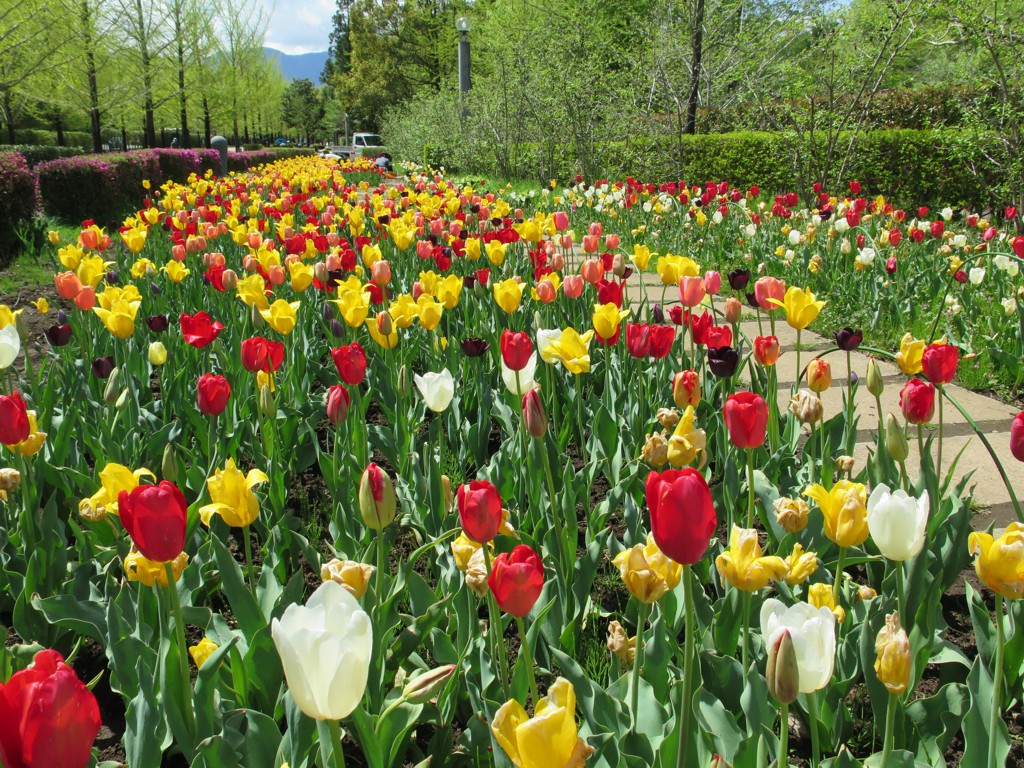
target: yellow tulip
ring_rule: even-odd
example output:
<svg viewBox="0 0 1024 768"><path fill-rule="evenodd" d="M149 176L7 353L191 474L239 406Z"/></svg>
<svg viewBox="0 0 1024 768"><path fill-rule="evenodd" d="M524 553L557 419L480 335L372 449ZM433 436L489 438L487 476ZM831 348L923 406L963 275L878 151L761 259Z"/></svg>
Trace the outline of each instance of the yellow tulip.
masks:
<svg viewBox="0 0 1024 768"><path fill-rule="evenodd" d="M513 229L518 232L521 238L527 242L536 243L540 241L542 236L542 224L535 219L527 219L520 223L513 225Z"/></svg>
<svg viewBox="0 0 1024 768"><path fill-rule="evenodd" d="M266 310L261 309L260 313L264 320L273 330L284 335L290 334L297 324L297 312L300 302L288 302L283 299L278 299Z"/></svg>
<svg viewBox="0 0 1024 768"><path fill-rule="evenodd" d="M969 551L975 558L975 569L979 579L989 588L1008 599L1018 599L1024 596L1024 526L1017 522L1012 522L1006 528L1004 533L995 540L990 533L972 532L968 540Z"/></svg>
<svg viewBox="0 0 1024 768"><path fill-rule="evenodd" d="M238 281L237 290L237 294L240 300L249 307L255 306L260 310L264 310L268 308L269 304L266 293L266 283L263 277L258 274L253 274Z"/></svg>
<svg viewBox="0 0 1024 768"><path fill-rule="evenodd" d="M647 245L636 244L630 257L631 261L635 264L638 270L642 271L646 270L653 255Z"/></svg>
<svg viewBox="0 0 1024 768"><path fill-rule="evenodd" d="M48 300L45 297L41 297L33 303L36 309L39 314L44 315L48 314L50 307Z"/></svg>
<svg viewBox="0 0 1024 768"><path fill-rule="evenodd" d="M672 466L677 468L691 464L706 447L706 434L704 430L695 428L695 410L693 406L687 406L680 417L671 436L668 441L667 457Z"/></svg>
<svg viewBox="0 0 1024 768"><path fill-rule="evenodd" d="M183 280L190 274L190 270L178 261L170 260L162 269L173 283L178 283Z"/></svg>
<svg viewBox="0 0 1024 768"><path fill-rule="evenodd" d="M549 689L547 696L536 703L534 716L530 718L521 704L513 699L502 705L495 714L491 728L496 740L517 768L581 768L594 750L579 736L575 717L576 699L572 684L560 676Z"/></svg>
<svg viewBox="0 0 1024 768"><path fill-rule="evenodd" d="M139 582L147 586L168 586L168 581L164 562L151 561L137 551L133 550L124 558L123 568L128 580ZM188 555L182 551L170 564L175 582L179 579L188 562Z"/></svg>
<svg viewBox="0 0 1024 768"><path fill-rule="evenodd" d="M166 364L168 354L165 345L159 341L155 341L150 344L148 351L148 358L151 365L158 367Z"/></svg>
<svg viewBox="0 0 1024 768"><path fill-rule="evenodd" d="M290 280L292 289L301 293L308 289L312 283L314 278L314 274L312 266L300 261L294 261L289 266Z"/></svg>
<svg viewBox="0 0 1024 768"><path fill-rule="evenodd" d="M15 323L17 318L24 310L20 309L13 311L6 305L0 305L0 329L4 328Z"/></svg>
<svg viewBox="0 0 1024 768"><path fill-rule="evenodd" d="M652 534L648 534L646 545L638 544L619 553L613 560L613 565L619 568L621 577L631 594L643 603L650 604L655 602L679 584L683 567L669 558L659 549Z"/></svg>
<svg viewBox="0 0 1024 768"><path fill-rule="evenodd" d="M252 489L257 485L270 480L265 473L257 469L251 469L246 476L236 466L234 460L229 458L223 470L219 469L206 481L212 502L200 508L199 514L203 524L209 526L212 515L217 514L231 527L246 527L256 520L259 514L259 503Z"/></svg>
<svg viewBox="0 0 1024 768"><path fill-rule="evenodd" d="M438 291L441 281L441 277L432 270L428 270L419 272L418 282L422 292L434 296Z"/></svg>
<svg viewBox="0 0 1024 768"><path fill-rule="evenodd" d="M188 651L198 669L202 667L214 652L219 648L218 644L204 636L196 645L189 646Z"/></svg>
<svg viewBox="0 0 1024 768"><path fill-rule="evenodd" d="M143 229L130 229L122 233L122 239L125 245L131 252L136 254L140 252L145 245L148 232Z"/></svg>
<svg viewBox="0 0 1024 768"><path fill-rule="evenodd" d="M361 290L347 290L343 292L339 289L339 298L333 301L342 317L349 327L356 328L362 325L366 320L369 313L369 294Z"/></svg>
<svg viewBox="0 0 1024 768"><path fill-rule="evenodd" d="M519 306L522 298L523 290L522 284L512 278L493 284L493 292L496 300L500 308L508 314L514 313Z"/></svg>
<svg viewBox="0 0 1024 768"><path fill-rule="evenodd" d="M321 566L321 581L333 581L339 584L349 592L357 599L361 599L367 591L370 581L376 569L372 566L359 562L335 558Z"/></svg>
<svg viewBox="0 0 1024 768"><path fill-rule="evenodd" d="M435 294L437 300L443 303L446 309L454 309L458 304L464 284L463 279L457 275L448 275L444 279L439 281Z"/></svg>
<svg viewBox="0 0 1024 768"><path fill-rule="evenodd" d="M467 238L465 242L465 257L471 260L478 260L481 256L481 240L478 238L472 237L474 238Z"/></svg>
<svg viewBox="0 0 1024 768"><path fill-rule="evenodd" d="M891 694L900 695L906 691L909 682L911 667L911 648L908 635L901 625L898 613L894 612L887 616L885 624L879 632L875 640L876 660L873 668L879 680Z"/></svg>
<svg viewBox="0 0 1024 768"><path fill-rule="evenodd" d="M134 279L140 279L155 274L155 265L151 260L144 258L139 258L131 265L130 273Z"/></svg>
<svg viewBox="0 0 1024 768"><path fill-rule="evenodd" d="M581 335L574 329L570 327L563 330L557 339L554 339L541 350L543 359L547 362L561 362L566 369L576 375L590 371L589 344L593 337L595 331L591 330Z"/></svg>
<svg viewBox="0 0 1024 768"><path fill-rule="evenodd" d="M415 236L415 230L408 227L399 219L392 219L389 226L389 230L393 241L398 250L403 251L409 248Z"/></svg>
<svg viewBox="0 0 1024 768"><path fill-rule="evenodd" d="M500 266L506 257L507 245L497 239L493 239L486 244L485 248L488 259L493 266Z"/></svg>
<svg viewBox="0 0 1024 768"><path fill-rule="evenodd" d="M73 271L77 270L85 253L81 247L75 244L68 244L58 250L58 257L60 261L66 269Z"/></svg>
<svg viewBox="0 0 1024 768"><path fill-rule="evenodd" d="M613 303L606 303L602 305L595 305L595 310L592 316L592 324L599 337L604 340L609 340L616 336L620 329L621 323L629 314L629 310L621 310Z"/></svg>
<svg viewBox="0 0 1024 768"><path fill-rule="evenodd" d="M362 249L362 259L367 269L372 268L373 264L382 259L382 253L379 246L372 244L365 244Z"/></svg>
<svg viewBox="0 0 1024 768"><path fill-rule="evenodd" d="M902 339L900 345L900 349L896 356L896 360L897 364L903 372L909 375L916 375L922 371L922 359L925 347L925 341L921 340L915 339L911 333L907 333Z"/></svg>
<svg viewBox="0 0 1024 768"><path fill-rule="evenodd" d="M836 619L841 624L845 618L845 610L840 606L836 605L833 589L831 585L820 582L810 585L808 592L807 602L816 608L827 608L835 615Z"/></svg>
<svg viewBox="0 0 1024 768"><path fill-rule="evenodd" d="M127 301L121 296L121 292L113 288L109 288L104 293L97 296L100 306L94 306L93 310L115 338L126 339L133 335L135 327L135 320L141 301ZM112 297L106 294L116 290L116 295Z"/></svg>
<svg viewBox="0 0 1024 768"><path fill-rule="evenodd" d="M817 300L815 295L808 288L802 289L792 286L787 289L781 304L775 300L769 300L785 308L787 324L798 330L806 329L817 317L826 302Z"/></svg>
<svg viewBox="0 0 1024 768"><path fill-rule="evenodd" d="M94 287L106 276L108 268L115 262L104 261L102 257L98 256L83 257L76 270L77 275L83 284Z"/></svg>
<svg viewBox="0 0 1024 768"><path fill-rule="evenodd" d="M764 588L771 581L777 581L785 577L787 570L786 562L776 556L763 556L757 530L745 529L733 525L730 537L729 548L716 558L715 564L720 576L734 587L744 591L751 592Z"/></svg>
<svg viewBox="0 0 1024 768"><path fill-rule="evenodd" d="M785 560L787 571L785 579L789 585L793 586L803 583L818 569L817 552L805 552L801 544L795 543L791 554Z"/></svg>
<svg viewBox="0 0 1024 768"><path fill-rule="evenodd" d="M365 210L361 207L353 207L348 213L348 225L350 233L355 237L361 235L365 227Z"/></svg>
<svg viewBox="0 0 1024 768"><path fill-rule="evenodd" d="M392 328L391 333L385 336L380 329L376 317L365 319L365 324L372 339L385 350L393 349L398 344L398 335L395 324L391 322Z"/></svg>
<svg viewBox="0 0 1024 768"><path fill-rule="evenodd" d="M803 495L816 501L824 516L824 530L829 539L841 547L859 546L867 539L868 531L866 505L866 487L862 484L843 479L835 483L830 491L819 484L814 484L804 491Z"/></svg>
<svg viewBox="0 0 1024 768"><path fill-rule="evenodd" d="M417 304L409 294L401 294L388 306L388 311L396 328L407 328L419 318L419 309Z"/></svg>
<svg viewBox="0 0 1024 768"><path fill-rule="evenodd" d="M463 533L461 533L458 538L453 541L451 545L452 553L458 570L464 573L466 572L475 553L481 549L482 545L474 541Z"/></svg>
<svg viewBox="0 0 1024 768"><path fill-rule="evenodd" d="M417 302L418 314L420 325L428 331L434 330L440 322L443 312L444 305L437 302L429 295L424 294L419 297Z"/></svg>
<svg viewBox="0 0 1024 768"><path fill-rule="evenodd" d="M142 478L147 477L155 481L156 477L151 471L145 468L141 468L134 471L123 465L109 462L99 474L101 485L100 489L89 498L81 500L78 511L85 516L90 513L101 515L108 513L118 514L118 498L121 491L129 492L138 487Z"/></svg>

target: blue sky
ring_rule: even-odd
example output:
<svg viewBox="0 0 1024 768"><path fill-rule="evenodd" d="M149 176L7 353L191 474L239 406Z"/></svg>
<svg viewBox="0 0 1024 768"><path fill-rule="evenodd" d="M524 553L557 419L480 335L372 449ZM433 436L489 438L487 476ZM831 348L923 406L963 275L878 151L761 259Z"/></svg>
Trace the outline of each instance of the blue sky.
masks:
<svg viewBox="0 0 1024 768"><path fill-rule="evenodd" d="M266 45L290 54L306 53L326 50L336 4L334 0L261 0L270 15L270 22L265 41Z"/></svg>

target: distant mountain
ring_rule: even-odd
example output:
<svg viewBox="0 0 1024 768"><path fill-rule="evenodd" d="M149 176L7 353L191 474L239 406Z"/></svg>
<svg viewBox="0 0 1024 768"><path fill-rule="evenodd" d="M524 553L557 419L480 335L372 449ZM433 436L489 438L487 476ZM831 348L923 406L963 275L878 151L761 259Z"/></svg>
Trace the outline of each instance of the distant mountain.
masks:
<svg viewBox="0 0 1024 768"><path fill-rule="evenodd" d="M315 84L319 84L321 74L328 57L328 51L299 54L287 54L272 48L264 47L264 51L268 60L276 61L280 67L286 80L292 80L305 78L310 80Z"/></svg>

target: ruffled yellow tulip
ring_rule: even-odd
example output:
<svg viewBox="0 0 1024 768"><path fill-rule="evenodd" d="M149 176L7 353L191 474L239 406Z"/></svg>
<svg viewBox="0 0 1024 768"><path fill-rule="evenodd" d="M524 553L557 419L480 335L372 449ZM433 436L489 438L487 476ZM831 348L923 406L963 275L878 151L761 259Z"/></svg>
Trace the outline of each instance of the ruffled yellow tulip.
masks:
<svg viewBox="0 0 1024 768"><path fill-rule="evenodd" d="M643 603L650 604L655 602L679 584L683 567L666 556L657 545L652 534L648 534L646 545L638 544L619 553L613 560L613 564L619 568L621 577L631 594Z"/></svg>
<svg viewBox="0 0 1024 768"><path fill-rule="evenodd" d="M730 537L729 548L716 558L715 564L720 576L734 587L744 591L751 592L764 588L771 581L777 581L784 578L787 572L786 563L778 556L763 556L757 530L746 529L733 525Z"/></svg>
<svg viewBox="0 0 1024 768"><path fill-rule="evenodd" d="M1018 599L1024 596L1024 526L1017 522L1012 522L1006 528L1004 533L995 540L990 533L972 532L968 540L969 551L975 558L975 570L980 580L993 591L1008 599Z"/></svg>
<svg viewBox="0 0 1024 768"><path fill-rule="evenodd" d="M165 587L168 585L166 569L166 563L153 561L146 558L139 552L134 550L124 557L123 568L129 581L136 581L150 587L158 585ZM183 551L170 563L175 583L179 579L188 562L188 555Z"/></svg>
<svg viewBox="0 0 1024 768"><path fill-rule="evenodd" d="M785 579L789 585L794 586L804 582L818 569L817 552L805 552L801 544L795 542L792 553L785 560L787 571Z"/></svg>
<svg viewBox="0 0 1024 768"><path fill-rule="evenodd" d="M246 476L236 466L234 460L229 458L223 470L219 469L206 481L212 502L200 508L199 513L203 524L209 526L212 515L217 514L231 527L246 527L256 520L259 514L259 502L252 490L256 486L270 480L265 473L257 469L251 469Z"/></svg>
<svg viewBox="0 0 1024 768"><path fill-rule="evenodd" d="M407 328L413 324L419 317L419 310L416 300L415 302L409 294L401 294L389 305L388 311L396 328Z"/></svg>
<svg viewBox="0 0 1024 768"><path fill-rule="evenodd" d="M674 467L681 467L691 464L706 447L706 434L704 430L695 428L695 410L693 406L687 406L680 417L671 436L668 441L667 456L669 463Z"/></svg>
<svg viewBox="0 0 1024 768"><path fill-rule="evenodd" d="M830 491L819 484L815 484L804 490L804 496L816 501L824 516L824 530L829 539L841 547L857 546L863 543L868 536L866 501L866 487L862 484L843 479L835 483Z"/></svg>
<svg viewBox="0 0 1024 768"><path fill-rule="evenodd" d="M494 284L493 289L494 297L500 308L508 314L515 312L520 305L522 299L523 289L523 285L513 278L510 278Z"/></svg>
<svg viewBox="0 0 1024 768"><path fill-rule="evenodd" d="M196 645L189 646L188 651L198 669L202 667L209 659L212 654L221 646L204 636Z"/></svg>
<svg viewBox="0 0 1024 768"><path fill-rule="evenodd" d="M491 728L496 740L517 768L581 768L594 749L579 737L575 716L576 698L572 684L563 678L558 678L549 689L547 696L536 703L534 716L530 718L521 704L513 699L502 705L496 713Z"/></svg>
<svg viewBox="0 0 1024 768"><path fill-rule="evenodd" d="M333 581L339 584L349 592L358 600L364 596L368 588L370 581L376 569L372 566L360 562L348 560L342 560L335 558L321 566L321 575L322 581Z"/></svg>
<svg viewBox="0 0 1024 768"><path fill-rule="evenodd" d="M896 356L896 360L897 364L904 373L912 376L922 372L922 361L924 350L926 345L924 340L915 339L911 333L906 333L902 339L900 345L900 349Z"/></svg>

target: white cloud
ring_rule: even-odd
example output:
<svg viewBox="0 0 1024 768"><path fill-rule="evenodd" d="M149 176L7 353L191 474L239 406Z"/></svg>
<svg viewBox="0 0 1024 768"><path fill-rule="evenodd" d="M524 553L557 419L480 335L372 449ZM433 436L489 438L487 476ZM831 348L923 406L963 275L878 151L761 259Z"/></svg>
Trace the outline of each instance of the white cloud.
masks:
<svg viewBox="0 0 1024 768"><path fill-rule="evenodd" d="M272 0L260 0L271 16L264 44L288 54L295 54L324 51L328 49L328 40L336 7L335 0Z"/></svg>

